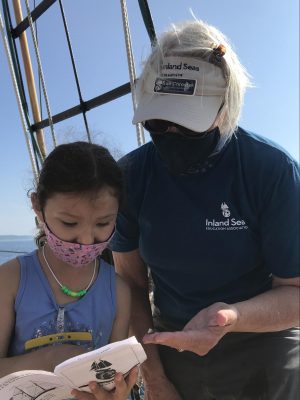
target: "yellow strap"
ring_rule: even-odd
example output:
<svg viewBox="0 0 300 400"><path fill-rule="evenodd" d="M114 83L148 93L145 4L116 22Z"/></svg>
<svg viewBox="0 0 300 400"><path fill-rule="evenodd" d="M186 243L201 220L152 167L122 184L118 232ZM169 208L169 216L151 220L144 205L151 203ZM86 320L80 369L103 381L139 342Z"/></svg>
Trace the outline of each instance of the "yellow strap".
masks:
<svg viewBox="0 0 300 400"><path fill-rule="evenodd" d="M29 340L25 342L25 350L27 350L38 347L56 343L61 342L61 343L65 342L74 341L92 341L92 334L89 332L65 332L61 333L58 333L44 336Z"/></svg>

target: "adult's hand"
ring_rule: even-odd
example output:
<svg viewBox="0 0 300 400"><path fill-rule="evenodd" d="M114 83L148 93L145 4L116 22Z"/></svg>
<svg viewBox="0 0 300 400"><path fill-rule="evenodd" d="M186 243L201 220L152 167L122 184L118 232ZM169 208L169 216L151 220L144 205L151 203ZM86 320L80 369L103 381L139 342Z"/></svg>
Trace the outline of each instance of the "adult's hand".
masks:
<svg viewBox="0 0 300 400"><path fill-rule="evenodd" d="M163 377L157 378L154 380L152 379L150 383L144 382L144 387L145 393L144 400L181 400L181 396L180 396L172 383L165 376Z"/></svg>
<svg viewBox="0 0 300 400"><path fill-rule="evenodd" d="M166 332L147 334L143 337L143 343L147 344L150 343L165 345L178 349L187 350L202 356L206 355L219 341L226 333L233 330L238 318L238 311L234 306L218 302L202 310L193 317L183 329L182 331L170 332Z"/></svg>
<svg viewBox="0 0 300 400"><path fill-rule="evenodd" d="M91 391L91 394L83 391L76 390L74 389L71 394L78 400L126 400L128 397L132 388L137 380L138 372L138 367L134 367L130 372L126 380L121 373L116 374L115 379L115 389L111 391L107 391L99 386L97 382L90 382L89 387Z"/></svg>

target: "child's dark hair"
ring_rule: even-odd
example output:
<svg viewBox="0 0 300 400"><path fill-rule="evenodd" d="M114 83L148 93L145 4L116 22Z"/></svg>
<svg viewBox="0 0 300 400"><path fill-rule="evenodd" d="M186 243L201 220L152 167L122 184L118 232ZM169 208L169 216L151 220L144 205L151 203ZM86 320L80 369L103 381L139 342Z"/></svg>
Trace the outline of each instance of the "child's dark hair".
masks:
<svg viewBox="0 0 300 400"><path fill-rule="evenodd" d="M121 203L123 192L122 173L117 163L106 148L99 145L81 141L70 143L57 146L48 156L45 160L40 174L36 189L38 204L43 211L47 200L56 193L95 193L102 188L107 186L113 189L113 194Z"/></svg>
<svg viewBox="0 0 300 400"><path fill-rule="evenodd" d="M47 157L44 162L36 187L36 192L38 204L41 210L44 210L47 200L56 193L62 193L95 194L104 187L109 187L113 194L121 204L123 196L123 184L122 173L117 163L107 149L99 145L81 141L71 143L58 145ZM41 231L36 238L37 245L41 245L41 240L45 233Z"/></svg>

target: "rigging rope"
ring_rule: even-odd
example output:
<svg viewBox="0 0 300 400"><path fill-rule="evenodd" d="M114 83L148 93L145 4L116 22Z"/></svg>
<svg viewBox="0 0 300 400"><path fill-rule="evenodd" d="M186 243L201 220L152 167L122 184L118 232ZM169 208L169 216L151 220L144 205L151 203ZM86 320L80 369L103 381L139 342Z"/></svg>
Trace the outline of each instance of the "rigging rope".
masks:
<svg viewBox="0 0 300 400"><path fill-rule="evenodd" d="M40 58L37 41L35 33L32 19L28 0L25 0L26 7L28 19L33 41L35 53L37 61L39 73L41 81L41 85L43 90L44 98L48 116L52 138L54 146L55 147L57 146L57 142L55 134L51 111L47 93L46 88L43 72Z"/></svg>
<svg viewBox="0 0 300 400"><path fill-rule="evenodd" d="M0 24L1 32L7 57L9 65L9 68L11 75L15 92L17 98L17 102L19 110L24 134L29 154L35 181L39 180L38 179L38 169L36 164L32 147L31 142L29 138L29 132L27 127L26 120L23 109L20 95L16 77L11 55L7 38L5 33L4 28L1 12L0 13Z"/></svg>
<svg viewBox="0 0 300 400"><path fill-rule="evenodd" d="M41 117L41 121L43 117L43 106L42 101L41 84L41 79L39 74L38 79L38 87L39 101L39 105ZM39 45L38 40L38 30L37 23L36 19L35 21L33 20L35 28L35 32L37 40L37 44ZM36 8L36 0L34 0L33 5L35 11Z"/></svg>
<svg viewBox="0 0 300 400"><path fill-rule="evenodd" d="M85 103L83 100L77 72L75 61L71 44L69 32L66 19L65 14L63 7L62 0L59 0L59 3L62 17L65 31L69 50L70 55L72 64L73 71L75 79L81 107L83 117L85 125L88 140L91 144L91 137L87 120Z"/></svg>
<svg viewBox="0 0 300 400"><path fill-rule="evenodd" d="M113 100L129 92L131 85L133 107L135 111L137 105L135 85L136 77L129 25L128 17L127 13L126 0L121 0L122 15L130 81L130 85L128 83L102 95L88 101L83 101L69 34L66 20L62 4L62 0L59 1L71 58L80 102L79 106L75 107L53 116L51 114L38 46L37 37L37 33L33 26L33 22L49 8L57 0L42 0L40 4L31 12L29 6L29 0L25 0L27 12L27 17L23 20L13 29L10 20L10 31L6 32L9 38L10 53L15 74L15 78L19 96L21 100L21 105L23 108L23 116L27 125L27 129L31 136L31 144L33 148L37 170L39 170L39 160L42 164L42 156L39 147L36 142L34 134L39 129L46 126L50 126L54 145L56 147L56 139L54 129L54 123L78 114L82 112L89 140L90 142L89 130L86 117L86 111L105 103ZM38 66L40 84L42 88L48 115L48 119L38 122L35 121L33 125L30 124L27 102L22 80L22 76L17 53L15 39L28 27L30 27L35 52ZM153 47L156 43L156 36L147 0L139 0L139 4L145 26L151 41ZM138 146L145 143L144 132L141 124L136 125ZM7 0L2 0L3 6L10 19ZM6 19L6 28L9 26ZM41 98L40 100L40 109L41 107Z"/></svg>
<svg viewBox="0 0 300 400"><path fill-rule="evenodd" d="M132 98L133 108L135 112L137 105L135 85L136 79L136 74L133 55L131 39L127 9L126 0L121 0L121 5L123 25L125 40L127 56L128 65L130 80ZM143 128L141 124L137 122L136 126L138 147L145 143L145 138Z"/></svg>

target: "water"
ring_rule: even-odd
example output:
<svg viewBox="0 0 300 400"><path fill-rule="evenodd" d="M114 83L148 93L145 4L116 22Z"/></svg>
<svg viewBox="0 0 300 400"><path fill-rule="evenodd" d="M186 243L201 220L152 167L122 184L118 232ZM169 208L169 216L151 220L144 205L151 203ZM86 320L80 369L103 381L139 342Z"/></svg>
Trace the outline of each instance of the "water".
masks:
<svg viewBox="0 0 300 400"><path fill-rule="evenodd" d="M36 248L35 242L33 236L26 236L10 235L6 236L4 235L0 235L0 264L5 262L22 254L30 252Z"/></svg>

